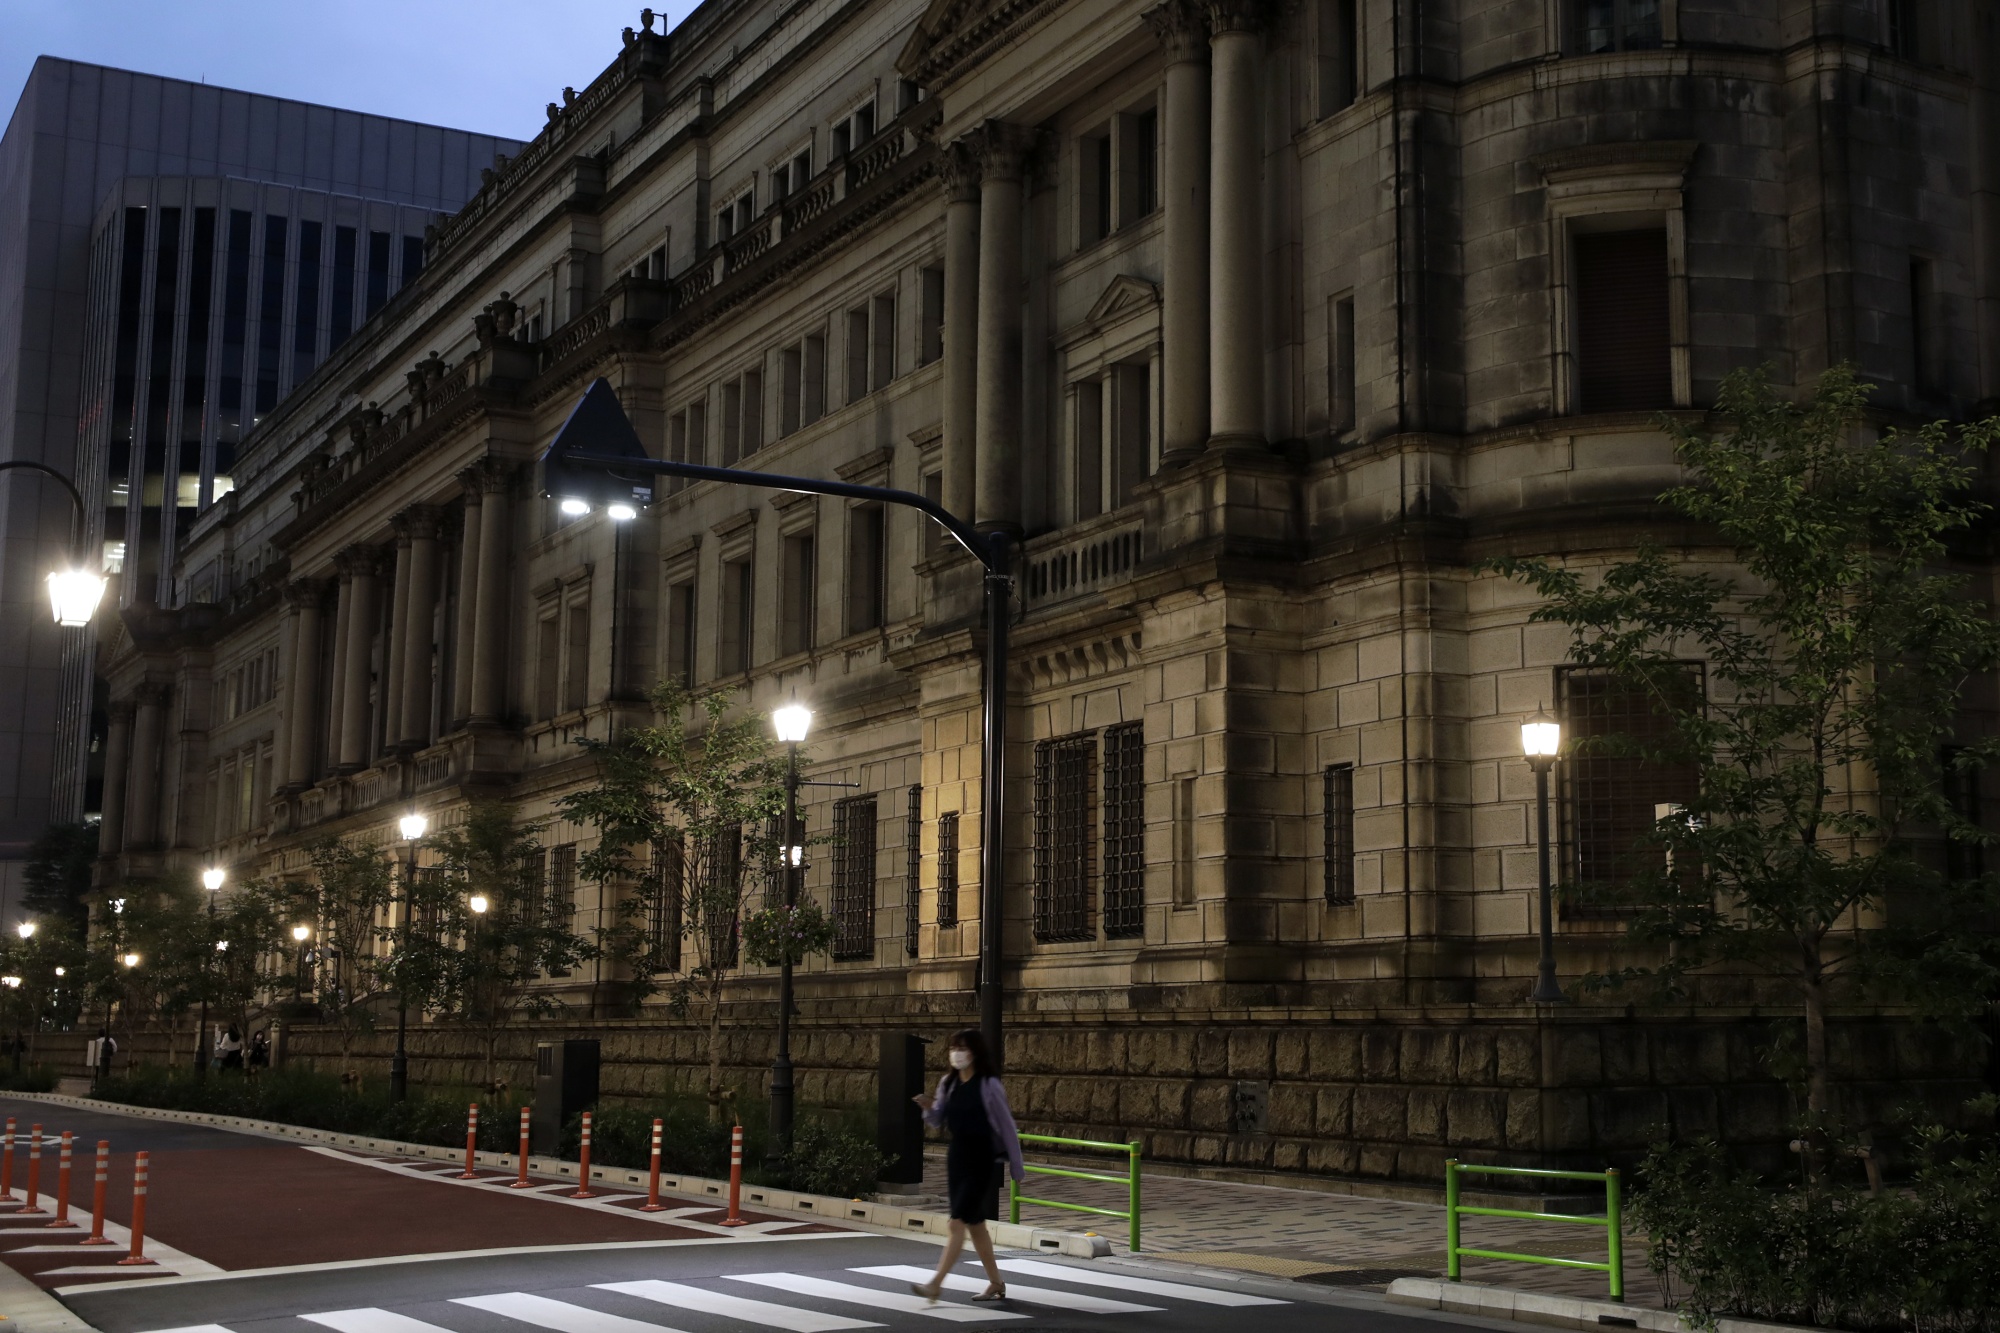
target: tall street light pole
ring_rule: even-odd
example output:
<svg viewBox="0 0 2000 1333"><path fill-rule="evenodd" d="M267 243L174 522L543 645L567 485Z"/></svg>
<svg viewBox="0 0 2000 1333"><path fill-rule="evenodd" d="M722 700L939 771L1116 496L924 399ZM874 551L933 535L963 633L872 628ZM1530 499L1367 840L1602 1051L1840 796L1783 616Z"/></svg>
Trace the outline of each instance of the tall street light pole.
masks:
<svg viewBox="0 0 2000 1333"><path fill-rule="evenodd" d="M399 830L406 845L402 879L403 887L400 917L397 965L398 979L397 1036L390 1072L390 1099L397 1102L406 1101L408 1088L407 1068L407 994L412 896L416 866L417 846L429 827L427 817L419 813L412 813L399 819Z"/></svg>
<svg viewBox="0 0 2000 1333"><path fill-rule="evenodd" d="M984 572L985 622L981 836L980 1027L997 1060L1003 1059L1003 968L1006 672L1008 628L1012 607L1013 540L1004 532L983 533L921 494L895 489L648 458L608 381L599 378L588 388L541 459L545 495L560 501L565 513L582 515L599 506L616 522L631 521L653 498L653 477L666 476L899 505L925 513L980 562Z"/></svg>
<svg viewBox="0 0 2000 1333"><path fill-rule="evenodd" d="M32 471L52 479L62 487L73 506L73 562L70 568L50 573L46 578L54 619L62 626L86 626L94 615L107 583L102 574L92 571L89 553L84 549L86 509L80 492L68 477L45 464L28 460L0 461L0 472L18 469Z"/></svg>
<svg viewBox="0 0 2000 1333"><path fill-rule="evenodd" d="M770 1084L771 1157L788 1156L793 1144L794 1106L794 1079L789 1040L791 1011L793 1006L793 920L798 900L798 879L804 855L798 828L799 744L804 740L812 720L811 710L795 703L774 711L772 718L778 741L788 746L783 831L780 848L784 914L780 934L780 969L778 1037Z"/></svg>
<svg viewBox="0 0 2000 1333"><path fill-rule="evenodd" d="M206 1051L208 1043L208 985L214 960L205 951L202 962L203 986L198 1033L194 1054L194 1066L198 1078L205 1078L208 1062ZM213 936L217 894L226 880L226 871L219 867L211 867L202 872L202 884L207 893L207 913L210 925L209 932Z"/></svg>
<svg viewBox="0 0 2000 1333"><path fill-rule="evenodd" d="M1521 727L1524 754L1535 774L1537 798L1537 836L1539 860L1539 955L1537 981L1530 997L1534 1004L1557 1004L1566 1000L1556 976L1552 926L1553 908L1549 806L1549 774L1560 752L1561 725L1538 710L1537 714Z"/></svg>

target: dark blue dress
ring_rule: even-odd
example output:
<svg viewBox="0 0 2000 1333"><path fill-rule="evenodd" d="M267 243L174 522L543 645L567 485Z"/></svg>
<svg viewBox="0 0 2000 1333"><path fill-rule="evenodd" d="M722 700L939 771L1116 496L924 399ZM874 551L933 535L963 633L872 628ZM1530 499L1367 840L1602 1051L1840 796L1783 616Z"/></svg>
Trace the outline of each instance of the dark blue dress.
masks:
<svg viewBox="0 0 2000 1333"><path fill-rule="evenodd" d="M998 1220L999 1153L985 1107L981 1085L984 1075L976 1075L968 1080L951 1079L943 1108L943 1121L951 1137L946 1158L950 1218L968 1223Z"/></svg>

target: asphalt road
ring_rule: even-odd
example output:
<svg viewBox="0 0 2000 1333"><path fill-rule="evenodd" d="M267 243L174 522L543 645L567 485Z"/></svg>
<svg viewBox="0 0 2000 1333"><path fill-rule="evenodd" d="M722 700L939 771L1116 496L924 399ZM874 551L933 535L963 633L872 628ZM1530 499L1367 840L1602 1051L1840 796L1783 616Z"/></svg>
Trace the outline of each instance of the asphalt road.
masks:
<svg viewBox="0 0 2000 1333"><path fill-rule="evenodd" d="M933 1307L909 1293L908 1282L926 1275L939 1256L936 1244L870 1234L829 1233L811 1238L722 1238L410 1261L369 1261L310 1269L158 1281L129 1288L65 1294L65 1301L104 1333L439 1333L765 1333L838 1333L849 1329L936 1330L967 1324L1058 1333L1210 1333L1225 1319L1232 1333L1416 1333L1432 1321L1383 1311L1364 1298L1336 1299L1286 1283L1211 1281L1168 1266L1004 1256L1011 1298L997 1308L968 1301L984 1284L975 1260L961 1268L963 1287Z"/></svg>

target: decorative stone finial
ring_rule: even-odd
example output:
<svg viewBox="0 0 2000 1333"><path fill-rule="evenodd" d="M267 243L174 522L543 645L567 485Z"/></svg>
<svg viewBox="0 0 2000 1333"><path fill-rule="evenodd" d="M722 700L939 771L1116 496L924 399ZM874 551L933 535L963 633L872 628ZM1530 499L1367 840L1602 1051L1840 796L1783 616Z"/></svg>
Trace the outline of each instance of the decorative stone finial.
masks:
<svg viewBox="0 0 2000 1333"><path fill-rule="evenodd" d="M562 91L563 103L566 109L574 105L577 99L577 95L576 91L573 87L565 86Z"/></svg>
<svg viewBox="0 0 2000 1333"><path fill-rule="evenodd" d="M546 106L546 112L548 123L553 124L561 117L562 109L556 102L551 101Z"/></svg>
<svg viewBox="0 0 2000 1333"><path fill-rule="evenodd" d="M655 12L650 8L643 8L640 13L642 30L648 34L652 34Z"/></svg>

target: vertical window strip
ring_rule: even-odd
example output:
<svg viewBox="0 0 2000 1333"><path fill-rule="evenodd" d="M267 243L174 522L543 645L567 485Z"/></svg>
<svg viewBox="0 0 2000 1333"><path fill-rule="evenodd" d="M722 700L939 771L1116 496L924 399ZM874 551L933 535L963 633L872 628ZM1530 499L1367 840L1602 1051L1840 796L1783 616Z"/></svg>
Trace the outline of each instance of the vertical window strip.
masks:
<svg viewBox="0 0 2000 1333"><path fill-rule="evenodd" d="M1325 768L1323 776L1323 870L1325 899L1330 904L1351 904L1355 898L1354 857L1355 844L1354 823L1354 770L1351 764L1335 764Z"/></svg>
<svg viewBox="0 0 2000 1333"><path fill-rule="evenodd" d="M1033 905L1035 938L1045 942L1085 940L1095 938L1090 915L1093 851L1093 817L1095 733L1086 732L1036 742L1034 775L1034 821L1035 839Z"/></svg>
<svg viewBox="0 0 2000 1333"><path fill-rule="evenodd" d="M870 959L874 951L874 899L876 860L876 799L870 795L846 798L836 802L834 813L834 840L833 910L835 931L833 954L836 960Z"/></svg>
<svg viewBox="0 0 2000 1333"><path fill-rule="evenodd" d="M656 877L651 926L653 966L659 972L678 972L682 967L681 946L684 919L685 847L683 835L676 832L654 844L652 851Z"/></svg>
<svg viewBox="0 0 2000 1333"><path fill-rule="evenodd" d="M937 833L938 852L937 924L941 927L952 927L958 924L959 859L959 813L954 811L940 813Z"/></svg>
<svg viewBox="0 0 2000 1333"><path fill-rule="evenodd" d="M1145 741L1141 721L1107 727L1103 738L1103 833L1104 853L1103 918L1105 938L1135 938L1144 934L1145 829L1144 776Z"/></svg>
<svg viewBox="0 0 2000 1333"><path fill-rule="evenodd" d="M912 784L907 791L905 838L905 954L911 958L918 957L921 896L922 836L922 786Z"/></svg>

